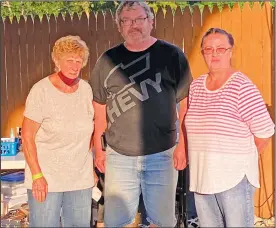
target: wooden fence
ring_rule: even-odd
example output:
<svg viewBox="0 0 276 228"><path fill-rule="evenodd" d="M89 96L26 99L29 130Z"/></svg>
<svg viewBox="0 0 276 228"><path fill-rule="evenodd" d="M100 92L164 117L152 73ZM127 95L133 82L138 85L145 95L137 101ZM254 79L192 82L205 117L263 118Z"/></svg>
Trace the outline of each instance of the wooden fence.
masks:
<svg viewBox="0 0 276 228"><path fill-rule="evenodd" d="M99 12L96 16L93 12L88 15L84 13L79 17L75 13L72 17L68 14L63 18L60 14L57 18L52 15L48 18L45 14L41 20L36 16L33 20L30 16L25 20L22 16L18 22L15 18L11 21L7 18L0 21L4 29L2 34L1 45L2 49L1 54L1 136L8 136L11 127L21 126L25 101L28 93L33 84L53 72L53 64L51 60L51 51L55 40L65 35L79 35L87 44L90 49L90 58L88 64L82 71L82 78L87 79L97 59L102 52L123 41L117 30L112 13L108 12L104 14ZM211 13L207 6L202 12L196 7L192 14L187 7L182 12L178 7L174 15L168 7L165 16L161 8L155 14L155 26L153 30L153 35L160 39L164 39L180 47L188 56L194 78L207 71L207 70L200 52L200 42L203 35L210 27L217 27L225 29L232 34L235 40L235 45L232 64L238 69L247 74L260 90L263 96L272 116L274 117L274 99L273 92L275 88L275 82L273 76L274 68L272 62L274 57L272 53L274 35L272 14L275 13L268 2L262 7L256 2L251 9L248 2L241 11L237 3L231 11L226 5L221 12L216 6ZM273 192L274 186L272 154L273 148L271 143L261 159L260 167L262 188L256 195L256 214L265 217L270 217L274 212L273 204L275 195L269 195Z"/></svg>

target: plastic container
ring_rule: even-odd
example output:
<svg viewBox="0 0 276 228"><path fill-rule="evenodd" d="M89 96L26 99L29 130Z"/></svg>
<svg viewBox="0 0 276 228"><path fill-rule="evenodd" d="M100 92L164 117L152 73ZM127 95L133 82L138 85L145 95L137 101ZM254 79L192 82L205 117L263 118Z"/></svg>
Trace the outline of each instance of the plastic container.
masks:
<svg viewBox="0 0 276 228"><path fill-rule="evenodd" d="M27 190L24 184L24 181L18 182L7 182L1 181L1 193L5 195L5 197L11 197L20 196L24 194L27 194Z"/></svg>
<svg viewBox="0 0 276 228"><path fill-rule="evenodd" d="M19 181L20 182L23 182L24 180L24 171L20 171L16 172L8 174L1 176L1 184L3 184L7 182L9 182L11 184L16 182L17 185Z"/></svg>
<svg viewBox="0 0 276 228"><path fill-rule="evenodd" d="M1 156L15 156L19 151L19 140L18 138L14 138L14 142L11 142L10 138L1 138Z"/></svg>

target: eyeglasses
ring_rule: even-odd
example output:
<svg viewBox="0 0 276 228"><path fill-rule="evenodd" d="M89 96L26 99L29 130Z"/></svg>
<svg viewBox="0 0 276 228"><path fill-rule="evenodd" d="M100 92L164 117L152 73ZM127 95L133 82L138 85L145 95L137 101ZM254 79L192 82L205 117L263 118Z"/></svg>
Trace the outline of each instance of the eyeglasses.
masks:
<svg viewBox="0 0 276 228"><path fill-rule="evenodd" d="M201 52L206 55L207 55L213 54L214 50L218 55L223 55L226 51L232 48L233 47L226 48L220 47L215 49L212 47L207 47L203 49L202 48Z"/></svg>
<svg viewBox="0 0 276 228"><path fill-rule="evenodd" d="M144 22L148 17L144 17L146 18L138 18L131 20L133 19L122 19L120 20L123 26L129 26L133 24L133 22L137 25L142 25Z"/></svg>

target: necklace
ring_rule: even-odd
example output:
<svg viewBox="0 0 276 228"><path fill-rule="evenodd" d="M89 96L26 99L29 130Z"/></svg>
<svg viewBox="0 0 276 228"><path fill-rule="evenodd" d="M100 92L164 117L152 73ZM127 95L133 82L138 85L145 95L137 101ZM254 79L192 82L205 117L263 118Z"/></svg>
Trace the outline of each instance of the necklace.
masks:
<svg viewBox="0 0 276 228"><path fill-rule="evenodd" d="M78 81L78 77L73 79L71 79L67 77L60 71L59 73L58 71L58 75L61 80L67 85L71 87L75 85L75 83L76 85Z"/></svg>

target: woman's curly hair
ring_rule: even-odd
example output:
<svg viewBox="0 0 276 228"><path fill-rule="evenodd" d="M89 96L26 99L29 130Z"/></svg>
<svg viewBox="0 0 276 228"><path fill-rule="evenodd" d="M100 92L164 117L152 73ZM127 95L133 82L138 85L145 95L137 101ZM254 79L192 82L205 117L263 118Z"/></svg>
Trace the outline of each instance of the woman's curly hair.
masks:
<svg viewBox="0 0 276 228"><path fill-rule="evenodd" d="M62 37L55 42L52 53L52 59L54 62L56 66L55 67L55 71L59 71L57 64L62 56L66 54L74 54L78 55L83 59L83 63L82 67L85 67L88 61L89 54L89 50L85 42L78 36L67 35L69 36Z"/></svg>

